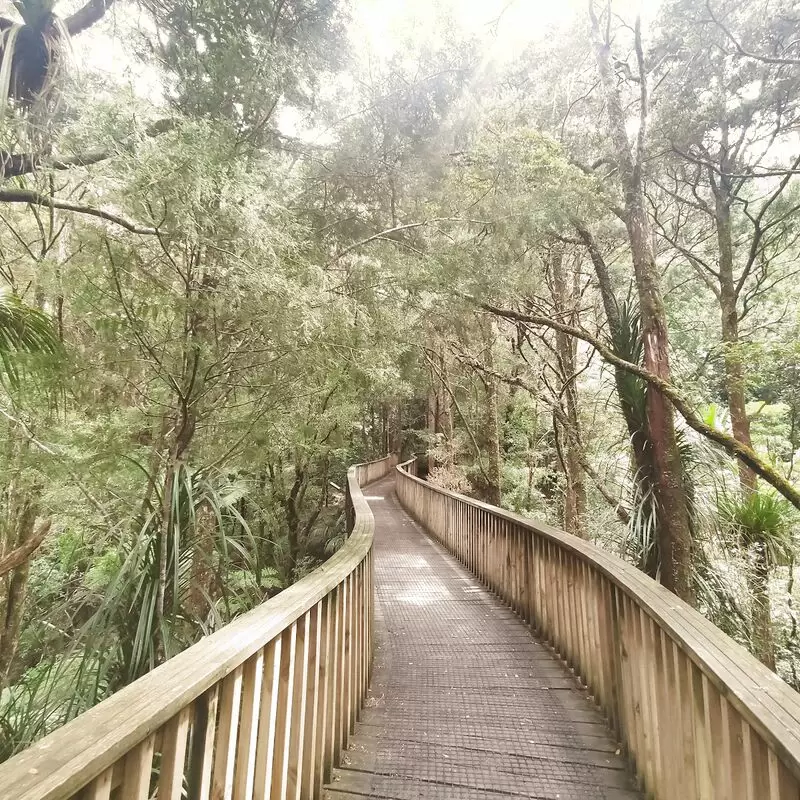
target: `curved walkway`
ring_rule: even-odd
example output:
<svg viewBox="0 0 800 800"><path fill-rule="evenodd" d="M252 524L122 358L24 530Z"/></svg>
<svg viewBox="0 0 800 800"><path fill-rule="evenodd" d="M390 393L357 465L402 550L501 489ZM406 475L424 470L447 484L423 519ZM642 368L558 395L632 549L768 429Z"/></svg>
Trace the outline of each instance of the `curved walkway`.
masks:
<svg viewBox="0 0 800 800"><path fill-rule="evenodd" d="M326 789L328 800L500 800L511 797L569 800L639 800L630 772L598 711L561 662L533 638L528 628L441 547L425 535L396 502L393 475L364 489L375 517L376 651L371 692L342 766Z"/></svg>

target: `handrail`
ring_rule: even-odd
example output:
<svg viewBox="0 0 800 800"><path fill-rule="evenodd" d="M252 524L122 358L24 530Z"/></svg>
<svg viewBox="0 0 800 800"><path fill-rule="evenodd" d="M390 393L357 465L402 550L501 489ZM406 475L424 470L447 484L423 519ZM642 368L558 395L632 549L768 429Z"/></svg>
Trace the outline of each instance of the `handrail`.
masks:
<svg viewBox="0 0 800 800"><path fill-rule="evenodd" d="M410 474L411 461L396 468L396 492L403 507L549 643L593 695L632 760L645 790L660 800L703 798L766 800L797 799L800 794L800 696L761 663L691 607L631 565L592 544L551 527L429 484Z"/></svg>
<svg viewBox="0 0 800 800"><path fill-rule="evenodd" d="M179 800L184 792L193 800L212 798L316 798L347 743L369 683L372 655L372 546L375 521L359 487L390 472L397 462L395 455L377 461L353 466L347 472L347 496L350 537L340 550L308 576L123 689L0 766L0 800L64 800L78 796L99 800L113 796L131 800L147 800L156 784L158 800Z"/></svg>

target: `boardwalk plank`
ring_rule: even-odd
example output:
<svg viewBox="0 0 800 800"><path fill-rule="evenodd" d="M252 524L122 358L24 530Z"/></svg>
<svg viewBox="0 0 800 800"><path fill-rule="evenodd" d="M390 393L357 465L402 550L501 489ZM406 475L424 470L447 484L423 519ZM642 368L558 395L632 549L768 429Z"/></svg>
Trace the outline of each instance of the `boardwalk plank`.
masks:
<svg viewBox="0 0 800 800"><path fill-rule="evenodd" d="M375 486L369 502L376 519L375 562L376 594L376 658L370 695L347 753L326 789L328 800L501 800L511 798L581 800L639 800L635 782L597 708L566 667L541 643L536 641L519 618L411 521L395 501L390 479Z"/></svg>

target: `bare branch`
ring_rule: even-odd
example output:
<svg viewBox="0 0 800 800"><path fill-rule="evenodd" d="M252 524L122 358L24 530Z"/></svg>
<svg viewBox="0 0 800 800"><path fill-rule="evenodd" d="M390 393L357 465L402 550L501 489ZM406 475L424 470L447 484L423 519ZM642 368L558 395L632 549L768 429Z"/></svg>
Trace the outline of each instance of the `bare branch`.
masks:
<svg viewBox="0 0 800 800"><path fill-rule="evenodd" d="M0 193L0 202L19 203L42 206L96 217L120 226L133 233L144 235L158 235L157 229L139 226L135 223L110 212L100 209L55 199L51 196L28 190L17 189L19 190L2 189Z"/></svg>
<svg viewBox="0 0 800 800"><path fill-rule="evenodd" d="M76 154L52 159L48 153L14 153L0 150L0 178L8 178L29 174L41 168L47 169L66 170L74 167L89 166L113 157L120 151L111 147L99 147L80 154ZM142 134L149 139L168 132L177 128L177 120L173 118L163 118L147 126ZM136 140L132 137L120 143L120 150L131 150Z"/></svg>
<svg viewBox="0 0 800 800"><path fill-rule="evenodd" d="M711 7L710 0L706 0L706 7L713 22L723 33L726 37L734 46L737 52L741 55L767 64L778 65L800 65L800 58L773 57L754 53L745 49L723 22L716 17Z"/></svg>
<svg viewBox="0 0 800 800"><path fill-rule="evenodd" d="M649 103L647 77L641 31L641 17L637 16L635 23L635 49L639 73L640 93L639 128L637 134L634 166L637 171L641 171L644 158L644 153Z"/></svg>
<svg viewBox="0 0 800 800"><path fill-rule="evenodd" d="M358 248L377 240L381 240L389 238L391 234L426 226L441 222L457 222L469 224L490 225L490 221L456 218L431 218L433 219L399 225L376 233L345 248L333 257L325 266L329 267L349 253ZM401 245L409 246L407 244L399 240L392 240Z"/></svg>
<svg viewBox="0 0 800 800"><path fill-rule="evenodd" d="M522 388L535 398L543 401L550 406L555 417L564 429L568 437L578 445L579 454L578 461L582 469L589 477L605 500L613 509L622 523L627 525L630 521L630 514L619 499L614 497L605 486L602 480L583 453L583 445L579 435L557 401L543 397L536 389L518 375L508 376L490 369L465 352L460 352L456 357L476 370L489 375L512 387Z"/></svg>
<svg viewBox="0 0 800 800"><path fill-rule="evenodd" d="M85 5L65 20L65 25L70 36L74 36L89 28L98 22L106 13L110 7L114 4L115 0L90 0Z"/></svg>

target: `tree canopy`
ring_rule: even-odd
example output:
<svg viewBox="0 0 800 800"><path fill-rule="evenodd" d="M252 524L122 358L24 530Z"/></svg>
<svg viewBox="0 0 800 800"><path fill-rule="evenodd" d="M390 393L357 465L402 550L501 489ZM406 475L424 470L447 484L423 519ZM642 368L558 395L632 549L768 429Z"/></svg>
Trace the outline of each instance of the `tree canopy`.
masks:
<svg viewBox="0 0 800 800"><path fill-rule="evenodd" d="M303 575L327 558L345 537L342 497L346 465L396 450L417 455L430 481L560 526L631 561L690 603L799 688L795 572L800 505L800 57L797 10L789 0L662 0L637 11L611 0L537 19L523 4L409 4L332 0L59 3L17 0L0 13L0 745L5 758Z"/></svg>

